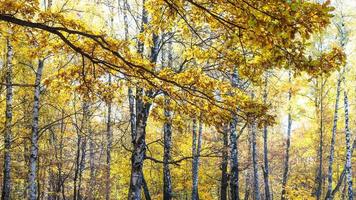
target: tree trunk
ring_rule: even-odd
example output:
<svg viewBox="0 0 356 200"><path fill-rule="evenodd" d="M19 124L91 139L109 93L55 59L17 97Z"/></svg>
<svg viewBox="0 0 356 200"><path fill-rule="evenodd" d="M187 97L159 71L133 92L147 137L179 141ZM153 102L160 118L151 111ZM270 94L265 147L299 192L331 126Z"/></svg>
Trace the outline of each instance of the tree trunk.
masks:
<svg viewBox="0 0 356 200"><path fill-rule="evenodd" d="M37 169L38 156L39 148L38 144L39 130L39 113L40 105L39 107L40 101L40 90L41 88L40 83L42 75L43 67L44 67L43 60L39 60L38 64L38 68L36 73L35 84L34 98L33 109L32 129L30 157L29 170L29 177L28 175L29 181L29 190L28 194L29 196L29 200L36 200L38 196L38 184L37 173L38 167Z"/></svg>
<svg viewBox="0 0 356 200"><path fill-rule="evenodd" d="M49 178L48 182L49 188L47 200L55 200L59 199L60 185L61 184L58 184L60 177L59 175L55 173L55 171L54 163L59 163L60 161L58 160L57 143L57 139L55 131L51 129L49 129L50 133L49 140L49 144L52 148L51 149L51 153L52 151L54 155L49 157L50 161L50 165L48 169L49 173ZM58 167L58 164L55 165ZM59 169L58 172L60 171Z"/></svg>
<svg viewBox="0 0 356 200"><path fill-rule="evenodd" d="M322 195L323 175L323 154L324 136L323 131L324 133L324 127L323 123L324 123L323 115L323 111L324 105L323 106L324 81L322 76L321 75L320 88L320 112L320 125L319 132L319 151L318 149L319 164L317 172L316 181L316 196L317 200L321 200L320 199Z"/></svg>
<svg viewBox="0 0 356 200"><path fill-rule="evenodd" d="M83 136L81 132L83 131L81 129L80 131L78 126L77 128L78 130L77 131L78 136L77 141L76 162L75 171L74 170L73 191L73 199L76 200L80 200L81 198L81 185L83 172L85 167L85 162L86 146L86 136Z"/></svg>
<svg viewBox="0 0 356 200"><path fill-rule="evenodd" d="M268 129L267 124L264 125L263 134L263 138L264 144L263 142L264 152L264 165L263 169L264 179L265 197L265 200L271 200L270 188L269 179L269 173L268 154ZM267 74L265 80L264 94L263 96L265 105L267 102L267 89L268 79Z"/></svg>
<svg viewBox="0 0 356 200"><path fill-rule="evenodd" d="M73 186L73 200L77 200L78 192L77 188L78 188L77 184L79 175L80 155L81 136L79 132L80 131L76 131L78 132L77 144L76 157L76 161L74 173Z"/></svg>
<svg viewBox="0 0 356 200"><path fill-rule="evenodd" d="M150 90L146 91L142 88L136 88L136 102L135 100L136 108L136 116L135 133L132 133L133 149L131 160L131 173L129 195L129 199L132 200L141 199L141 193L143 174L142 170L145 157L146 147L146 143L145 139L146 135L146 126L150 108L152 104L148 102L144 102L144 97L152 98L153 91ZM159 49L159 39L157 35L153 33L152 38L153 44L151 48L150 60L152 63L156 63L158 57ZM144 30L145 25L147 25L148 21L147 10L143 6L142 11L142 15L141 34ZM138 52L143 55L144 49L144 45L142 42L138 42ZM143 0L143 5L145 5L145 0Z"/></svg>
<svg viewBox="0 0 356 200"><path fill-rule="evenodd" d="M325 199L327 200L331 200L333 199L332 192L332 178L333 170L334 152L335 140L337 128L338 114L338 109L339 101L341 86L342 74L340 74L340 76L337 81L337 87L335 105L334 110L334 114L332 132L330 148L330 151L328 167L328 186L326 195Z"/></svg>
<svg viewBox="0 0 356 200"><path fill-rule="evenodd" d="M151 198L148 187L145 177L143 175L142 179L142 183L143 181L142 185L144 193L145 199L146 200L151 200Z"/></svg>
<svg viewBox="0 0 356 200"><path fill-rule="evenodd" d="M146 133L146 125L150 107L150 104L143 102L143 89L137 88L136 101L136 131L134 136L133 145L134 149L132 154L131 163L131 178L130 185L129 200L137 200L141 199L141 193L143 174L142 170L143 166L143 162L145 157L146 145L145 139Z"/></svg>
<svg viewBox="0 0 356 200"><path fill-rule="evenodd" d="M250 174L251 176L250 172L248 172L246 173L245 182L245 189L244 200L248 200L250 196ZM248 171L250 171L249 169Z"/></svg>
<svg viewBox="0 0 356 200"><path fill-rule="evenodd" d="M239 165L238 154L237 133L236 129L238 120L236 115L235 115L230 123L230 152L231 156L230 161L230 180L231 196L232 200L238 200L240 199L239 194L239 170L238 172Z"/></svg>
<svg viewBox="0 0 356 200"><path fill-rule="evenodd" d="M332 192L332 196L336 196L335 195L339 190L341 185L344 180L346 172L346 162L343 170L338 179L338 181L335 187ZM353 152L356 147L356 137L353 142L353 145L351 149L351 157L353 154Z"/></svg>
<svg viewBox="0 0 356 200"><path fill-rule="evenodd" d="M57 186L58 200L60 199L59 194L60 193L62 193L62 199L64 200L66 199L65 192L65 187L64 182L65 184L65 179L63 175L63 150L64 146L63 139L65 132L64 112L62 109L62 117L60 129L61 135L60 134L59 149L59 158L57 158L57 169L58 173Z"/></svg>
<svg viewBox="0 0 356 200"><path fill-rule="evenodd" d="M75 163L74 177L73 182L73 186L74 190L73 191L73 199L76 200L78 199L78 183L80 167L81 150L82 138L81 132L77 126L77 147Z"/></svg>
<svg viewBox="0 0 356 200"><path fill-rule="evenodd" d="M150 104L144 102L143 98L145 96L143 88L136 88L136 99L135 103L136 109L135 126L131 126L131 133L132 138L133 150L131 158L131 173L129 193L129 200L137 200L141 199L141 190L143 182L143 163L145 158L146 144L145 138L146 136L146 125L149 112ZM140 32L143 33L145 26L148 22L147 12L144 6L146 0L143 0L142 5L142 20ZM143 54L144 50L144 44L139 41L138 44L138 53ZM133 112L130 112L130 121L132 118ZM128 98L131 106L131 101L132 99ZM131 120L131 125L134 123ZM123 4L126 5L126 2Z"/></svg>
<svg viewBox="0 0 356 200"><path fill-rule="evenodd" d="M287 183L288 179L289 171L289 162L291 138L291 128L292 124L291 109L291 98L292 94L291 93L291 89L289 89L288 96L289 105L288 112L288 123L287 132L286 147L284 163L284 167L282 183L282 190L281 199L284 200L288 199L286 195L287 195L286 190ZM289 72L289 81L291 84L291 72Z"/></svg>
<svg viewBox="0 0 356 200"><path fill-rule="evenodd" d="M87 136L83 135L85 136L82 136L81 141L80 152L81 152L79 165L78 180L77 198L79 200L83 199L81 191L82 189L82 182L83 174L85 169L86 161L87 141Z"/></svg>
<svg viewBox="0 0 356 200"><path fill-rule="evenodd" d="M259 185L258 168L258 160L257 162L258 157L257 153L256 134L256 124L254 121L251 128L252 134L252 152L253 170L253 176L254 180L253 185L254 183L254 199L256 200L260 200L260 192Z"/></svg>
<svg viewBox="0 0 356 200"><path fill-rule="evenodd" d="M239 165L238 154L238 141L236 128L237 128L238 119L236 115L237 114L233 114L232 120L230 123L230 182L231 196L232 200L239 200L239 173L238 169ZM238 77L237 68L234 68L234 70L232 74L232 78L231 82L233 87L237 87L238 85ZM226 194L225 197L226 199Z"/></svg>
<svg viewBox="0 0 356 200"><path fill-rule="evenodd" d="M244 200L248 200L250 197L252 183L251 182L252 171L253 169L249 167L248 167L246 171L245 178L245 187ZM248 154L246 155L251 155L252 153L252 145L251 130L251 125L249 125L248 128L248 132L249 134L247 142L248 150ZM252 156L248 156L247 159L248 160L247 163L252 163Z"/></svg>
<svg viewBox="0 0 356 200"><path fill-rule="evenodd" d="M344 99L345 119L345 129L346 149L346 161L345 165L346 179L347 187L348 199L351 200L353 199L353 193L352 174L352 167L351 163L352 157L351 150L352 152L351 143L351 134L349 128L349 107L347 93L348 92L344 91Z"/></svg>
<svg viewBox="0 0 356 200"><path fill-rule="evenodd" d="M164 190L163 199L165 200L169 200L173 197L171 197L172 193L171 176L170 171L169 162L171 158L171 151L170 153L171 148L172 140L171 142L172 131L171 116L171 112L168 107L169 107L170 103L169 97L165 96L165 103L166 109L165 107L164 112L166 120L164 124L164 156L163 160L164 164L163 168L164 186Z"/></svg>
<svg viewBox="0 0 356 200"><path fill-rule="evenodd" d="M222 158L221 169L222 171L221 180L220 199L223 200L227 200L228 178L228 174L227 172L228 164L228 147L229 149L228 142L228 129L226 125L223 125L223 143Z"/></svg>
<svg viewBox="0 0 356 200"><path fill-rule="evenodd" d="M106 178L105 182L106 184L105 188L106 194L105 198L106 200L110 200L111 188L111 157L112 139L112 132L111 111L112 107L111 100L107 103L107 127L106 144L107 148L106 149ZM109 83L111 86L111 76L109 73Z"/></svg>
<svg viewBox="0 0 356 200"><path fill-rule="evenodd" d="M199 122L199 126L198 135L197 134L197 124L196 119L193 119L193 146L192 150L193 156L193 166L192 173L193 177L192 194L192 200L199 200L198 186L199 172L199 161L201 148L202 138L202 122L200 118Z"/></svg>
<svg viewBox="0 0 356 200"><path fill-rule="evenodd" d="M95 185L95 156L94 147L95 149L94 140L94 136L93 131L91 128L90 117L90 113L89 106L86 115L86 129L88 133L89 137L89 164L90 172L89 176L90 176L89 180L88 195L88 200L92 200L94 199Z"/></svg>
<svg viewBox="0 0 356 200"><path fill-rule="evenodd" d="M192 164L192 200L197 200L198 191L197 186L197 179L198 175L196 171L196 163L195 165L196 159L196 155L197 149L196 151L197 143L197 123L195 117L193 120L192 134L193 132L192 141L192 155L193 159Z"/></svg>
<svg viewBox="0 0 356 200"><path fill-rule="evenodd" d="M11 192L11 155L12 133L12 109L13 95L12 80L13 66L12 62L13 56L13 48L8 38L6 41L7 48L6 57L6 100L5 123L5 129L4 144L5 148L4 155L3 178L2 196L1 197L2 200L9 200Z"/></svg>
<svg viewBox="0 0 356 200"><path fill-rule="evenodd" d="M169 163L171 158L172 134L172 113L169 107L170 107L170 101L169 97L166 93L165 96L165 107L164 109L165 121L163 129L164 129L164 142L163 173L164 190L163 199L166 200L171 200L172 198L172 183L171 178L170 167ZM173 59L172 54L172 42L168 40L168 54L167 58L168 58L167 66L171 68L172 66ZM165 53L164 49L162 49L162 65L164 65Z"/></svg>

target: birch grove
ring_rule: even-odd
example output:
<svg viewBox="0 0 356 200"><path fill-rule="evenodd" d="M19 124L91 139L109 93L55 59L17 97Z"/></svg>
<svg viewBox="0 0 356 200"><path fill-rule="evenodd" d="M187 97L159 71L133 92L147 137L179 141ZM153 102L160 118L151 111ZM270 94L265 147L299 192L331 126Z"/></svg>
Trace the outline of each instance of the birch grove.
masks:
<svg viewBox="0 0 356 200"><path fill-rule="evenodd" d="M117 199L140 200L162 199L167 200L223 200L322 199L331 200L355 198L356 105L355 4L352 0L313 1L199 0L0 0L0 81L1 139L1 199L58 200L112 200Z"/></svg>

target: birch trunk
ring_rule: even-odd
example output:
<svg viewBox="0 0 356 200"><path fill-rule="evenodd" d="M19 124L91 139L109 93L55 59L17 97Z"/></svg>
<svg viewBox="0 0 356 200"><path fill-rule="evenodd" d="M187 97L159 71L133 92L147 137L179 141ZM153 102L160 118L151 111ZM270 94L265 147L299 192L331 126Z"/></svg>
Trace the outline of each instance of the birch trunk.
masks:
<svg viewBox="0 0 356 200"><path fill-rule="evenodd" d="M228 135L228 129L226 125L223 125L223 133L222 131L223 137L223 142L222 159L221 168L222 172L221 179L221 187L220 192L221 200L227 200L228 179L228 174L227 170L228 166L228 148L229 148L228 144L229 140Z"/></svg>
<svg viewBox="0 0 356 200"><path fill-rule="evenodd" d="M237 137L237 133L236 129L238 120L236 115L230 123L230 147L231 145L230 152L231 156L230 163L230 180L231 196L232 200L238 200L240 199L239 194L239 167L238 150Z"/></svg>
<svg viewBox="0 0 356 200"><path fill-rule="evenodd" d="M288 96L289 107L288 110L288 119L287 132L286 147L284 163L284 169L283 173L282 186L281 199L284 200L288 199L286 195L287 195L286 190L287 183L288 179L289 171L289 159L290 153L291 135L292 118L291 115L291 108L290 103L291 105L291 99L292 95L291 93L291 89L289 89ZM291 72L289 72L289 81L291 84Z"/></svg>
<svg viewBox="0 0 356 200"><path fill-rule="evenodd" d="M144 91L142 88L136 88L136 98L135 105L136 107L135 126L131 126L131 134L133 147L133 150L131 158L131 172L129 194L129 200L141 200L141 190L143 182L143 172L142 172L145 155L146 147L145 138L146 134L145 131L148 114L148 109L146 115L146 107L144 101L143 103ZM142 0L142 19L140 31L142 33L146 24L148 23L147 12L145 8L144 9L145 0ZM142 55L144 51L144 44L139 41L138 44L138 52ZM132 111L130 116L132 121L132 117L133 112ZM129 98L130 105L132 99ZM131 125L134 124L131 120ZM126 4L126 2L123 3Z"/></svg>
<svg viewBox="0 0 356 200"><path fill-rule="evenodd" d="M76 200L78 199L79 194L78 194L80 190L79 184L80 184L79 178L81 173L81 162L83 154L81 154L83 139L81 134L81 130L77 130L77 143L76 158L76 162L74 174L73 187L74 188L73 193L73 199Z"/></svg>
<svg viewBox="0 0 356 200"><path fill-rule="evenodd" d="M192 134L193 132L192 139L192 155L193 159L192 164L192 200L197 200L198 191L197 184L197 178L198 176L196 172L196 163L195 165L197 154L196 156L197 148L196 150L197 144L197 122L195 118L193 120Z"/></svg>
<svg viewBox="0 0 356 200"><path fill-rule="evenodd" d="M344 91L344 99L345 119L345 129L346 149L346 161L345 166L347 189L348 196L348 200L352 200L353 198L353 193L352 174L352 165L351 163L352 159L352 155L351 150L352 152L351 143L351 134L349 128L349 105L348 100L347 93L348 92Z"/></svg>
<svg viewBox="0 0 356 200"><path fill-rule="evenodd" d="M52 169L51 165L48 169L49 173L49 177L48 182L49 188L47 200L55 200L59 199L60 185L58 184L60 176L56 176L56 174L54 170L54 166ZM57 162L58 162L57 142L57 138L54 130L50 129L50 132L49 145L54 148L51 149L54 155L50 157L50 162L51 164Z"/></svg>
<svg viewBox="0 0 356 200"><path fill-rule="evenodd" d="M35 82L34 101L33 105L32 126L31 147L30 153L29 172L28 178L29 182L29 190L28 194L29 196L29 200L36 200L38 197L38 182L37 173L38 167L37 169L38 156L39 148L38 144L39 130L39 120L40 98L40 91L41 87L40 84L44 65L43 60L39 60L38 64L38 68L36 74Z"/></svg>
<svg viewBox="0 0 356 200"><path fill-rule="evenodd" d="M253 169L253 173L254 183L253 181L254 187L254 199L256 200L260 200L260 192L259 185L258 168L258 160L257 162L258 157L257 153L256 134L256 124L254 121L251 128L252 134L252 153Z"/></svg>
<svg viewBox="0 0 356 200"><path fill-rule="evenodd" d="M7 50L6 55L6 100L5 123L5 128L4 145L5 149L4 154L3 179L2 195L1 198L3 200L9 200L11 192L11 155L12 133L12 109L13 95L12 80L13 66L12 62L13 56L13 48L8 38L6 41Z"/></svg>
<svg viewBox="0 0 356 200"><path fill-rule="evenodd" d="M324 135L324 127L323 122L324 124L323 111L324 107L323 103L324 87L324 83L323 76L321 76L320 87L320 112L320 117L319 140L319 151L318 149L319 164L317 172L316 181L316 196L317 200L321 200L320 199L322 195L323 174L323 155Z"/></svg>
<svg viewBox="0 0 356 200"><path fill-rule="evenodd" d="M61 132L59 143L59 156L55 156L57 157L57 169L58 173L57 186L58 192L57 190L58 195L58 199L60 199L59 194L60 193L62 193L62 199L65 200L65 187L64 182L65 184L65 179L63 175L63 152L64 144L63 140L65 132L65 127L64 114L64 110L62 110L61 115L62 118L60 128L60 134Z"/></svg>
<svg viewBox="0 0 356 200"><path fill-rule="evenodd" d="M142 177L143 187L142 185L143 189L145 198L145 200L151 200L151 198L148 187L145 177L144 176Z"/></svg>
<svg viewBox="0 0 356 200"><path fill-rule="evenodd" d="M269 172L268 153L268 129L267 124L264 125L263 134L263 138L264 144L263 142L264 152L264 165L263 169L264 179L265 197L265 200L271 200L270 188L269 179ZM265 104L267 103L267 89L268 79L266 74L265 82L263 99Z"/></svg>
<svg viewBox="0 0 356 200"><path fill-rule="evenodd" d="M253 169L250 167L248 167L245 173L245 187L244 200L248 200L249 199L251 195L251 191L252 181L253 181L251 177L253 176ZM252 155L252 145L251 128L253 126L249 125L248 126L248 132L249 134L247 142L248 151L248 155ZM247 158L247 162L250 163L252 163L252 156L248 156Z"/></svg>
<svg viewBox="0 0 356 200"><path fill-rule="evenodd" d="M80 160L79 164L78 179L77 199L80 200L82 199L82 182L83 174L85 169L86 161L87 141L87 136L83 135L81 139L80 150Z"/></svg>
<svg viewBox="0 0 356 200"><path fill-rule="evenodd" d="M106 144L107 148L106 149L106 179L105 183L106 183L105 189L106 193L105 199L108 200L110 200L111 188L111 157L112 139L112 130L111 113L112 105L110 100L107 104L107 127ZM111 86L111 76L109 73L109 83Z"/></svg>
<svg viewBox="0 0 356 200"><path fill-rule="evenodd" d="M231 196L232 200L238 200L240 199L239 194L239 174L238 167L239 169L238 150L238 144L237 131L236 131L238 120L237 115L233 114L232 120L230 123L230 182ZM237 87L238 85L238 77L237 68L234 68L234 70L232 74L232 78L231 82L233 87Z"/></svg>
<svg viewBox="0 0 356 200"><path fill-rule="evenodd" d="M172 135L172 113L169 107L170 105L170 101L169 97L165 93L165 104L164 113L166 121L165 120L164 127L164 143L163 174L164 190L163 199L166 200L171 200L172 198L172 188L170 168L169 164L171 157ZM168 67L172 67L172 44L170 40L168 43ZM164 60L164 50L162 50L162 56Z"/></svg>
<svg viewBox="0 0 356 200"><path fill-rule="evenodd" d="M199 174L199 163L201 147L202 139L202 122L200 118L199 122L199 126L198 135L197 134L197 123L195 118L193 121L193 149L192 147L193 155L193 166L192 173L193 177L192 194L192 200L199 200L198 186Z"/></svg>
<svg viewBox="0 0 356 200"><path fill-rule="evenodd" d="M76 200L77 198L77 185L79 168L80 152L80 138L78 135L77 144L76 157L76 161L74 173L73 184L73 200Z"/></svg>
<svg viewBox="0 0 356 200"><path fill-rule="evenodd" d="M172 133L171 114L171 110L170 112L169 108L165 108L164 112L166 120L164 124L164 156L163 160L164 164L163 168L164 184L164 192L163 199L165 200L169 200L173 197L171 197L172 193L171 176L169 164L169 162L171 158L171 151L170 153L171 148L172 140L171 142ZM167 96L166 98L165 96L165 101L166 107L168 107L170 103L170 101Z"/></svg>
<svg viewBox="0 0 356 200"><path fill-rule="evenodd" d="M146 97L152 98L153 91L146 91L142 88L136 88L136 102L135 100L136 108L136 121L135 125L136 131L132 134L133 150L131 161L131 173L129 193L129 200L136 200L141 199L141 191L143 179L143 163L145 158L146 146L146 140L145 142L147 120L149 115L149 111L152 103L146 102L145 103L143 98ZM152 63L156 63L159 51L159 39L157 35L153 34L152 37L153 45L151 48L150 60ZM145 0L143 0L142 17L141 32L143 32L145 26L148 22L148 18L146 9L144 8ZM144 46L143 42L138 42L138 52L143 55Z"/></svg>
<svg viewBox="0 0 356 200"><path fill-rule="evenodd" d="M334 112L333 124L332 131L331 142L330 147L330 151L328 167L328 186L326 195L325 199L327 200L331 200L333 199L332 192L332 180L333 170L334 154L334 150L336 133L337 129L338 113L339 100L341 87L341 81L342 77L341 73L340 76L337 81L337 87L335 103Z"/></svg>
<svg viewBox="0 0 356 200"><path fill-rule="evenodd" d="M339 190L341 185L344 180L346 172L346 164L345 162L344 168L340 176L339 177L336 185L332 192L332 196L336 196L335 195ZM351 157L353 154L353 152L356 147L356 137L353 142L353 144L351 150Z"/></svg>
<svg viewBox="0 0 356 200"><path fill-rule="evenodd" d="M145 138L146 136L146 125L150 107L151 105L148 103L143 102L143 89L137 89L136 100L136 131L134 136L133 145L133 151L131 159L131 177L130 181L129 200L141 200L141 193L143 174L142 170L143 166L143 162L145 158L146 144Z"/></svg>
<svg viewBox="0 0 356 200"><path fill-rule="evenodd" d="M87 130L89 137L89 164L90 172L89 177L90 175L89 181L88 196L88 200L92 200L94 199L95 185L95 156L94 147L95 149L94 140L94 136L92 128L91 130L90 116L90 112L89 107L86 116L86 120Z"/></svg>

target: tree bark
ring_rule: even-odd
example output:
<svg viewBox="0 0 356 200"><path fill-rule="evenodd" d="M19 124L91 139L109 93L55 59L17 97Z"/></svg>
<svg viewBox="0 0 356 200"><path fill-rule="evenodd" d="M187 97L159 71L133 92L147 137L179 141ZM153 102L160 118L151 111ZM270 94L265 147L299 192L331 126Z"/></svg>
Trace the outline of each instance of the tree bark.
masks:
<svg viewBox="0 0 356 200"><path fill-rule="evenodd" d="M199 174L199 163L201 147L202 139L202 122L200 118L199 121L199 125L198 136L197 133L197 124L196 119L193 119L193 145L192 149L193 153L192 172L193 179L192 192L192 200L199 200L198 186Z"/></svg>
<svg viewBox="0 0 356 200"><path fill-rule="evenodd" d="M264 144L263 142L264 152L264 165L263 169L264 179L265 197L265 200L271 200L270 188L269 179L269 172L268 153L268 129L267 124L264 124L263 134L263 138ZM264 93L263 97L265 105L267 102L267 94L268 96L267 90L268 78L266 74L265 82Z"/></svg>
<svg viewBox="0 0 356 200"><path fill-rule="evenodd" d="M322 195L323 175L323 155L324 135L324 116L323 112L324 108L323 102L324 84L323 76L321 76L320 87L320 112L320 117L319 140L319 151L318 149L319 164L317 172L316 181L316 196L317 200L320 200Z"/></svg>
<svg viewBox="0 0 356 200"><path fill-rule="evenodd" d="M59 196L61 187L60 181L61 183L61 168L57 166L62 162L58 159L57 139L56 134L54 130L50 129L49 144L52 148L51 149L54 155L50 157L50 167L48 168L49 174L49 178L48 183L49 187L48 196L48 200L59 200ZM56 175L53 164L57 162L56 166L58 171Z"/></svg>
<svg viewBox="0 0 356 200"><path fill-rule="evenodd" d="M143 189L145 198L145 200L151 200L151 198L147 183L145 177L144 176L142 177L143 187L142 185Z"/></svg>
<svg viewBox="0 0 356 200"><path fill-rule="evenodd" d="M231 196L232 200L238 200L240 199L239 194L239 173L238 169L239 167L239 163L238 154L239 156L238 148L238 144L237 131L236 131L238 120L237 116L234 113L231 121L230 124L230 182ZM232 78L231 82L233 87L237 87L238 85L238 75L237 68L235 67L232 74ZM226 194L225 197L226 199Z"/></svg>
<svg viewBox="0 0 356 200"><path fill-rule="evenodd" d="M338 179L337 183L335 187L332 191L332 196L336 196L335 195L339 190L341 185L344 180L346 172L346 167L345 165L344 168ZM351 157L353 154L353 152L356 147L356 137L353 142L353 145L351 149ZM346 165L346 163L344 164Z"/></svg>
<svg viewBox="0 0 356 200"><path fill-rule="evenodd" d="M346 161L345 166L347 189L348 196L348 200L352 200L353 198L353 193L352 174L352 164L351 166L352 155L351 150L352 152L351 143L351 134L349 128L349 105L348 100L347 93L348 92L344 91L344 99L345 119L345 129L346 149Z"/></svg>
<svg viewBox="0 0 356 200"><path fill-rule="evenodd" d="M74 173L73 184L73 200L77 200L78 191L77 188L78 188L77 185L79 172L80 158L80 151L81 137L78 132L76 155L76 160Z"/></svg>
<svg viewBox="0 0 356 200"><path fill-rule="evenodd" d="M256 138L257 138L256 133L256 122L253 122L251 129L252 135L252 153L253 169L253 173L254 183L253 181L254 187L254 199L256 200L260 200L260 193L259 184L258 167L258 163L257 159L258 159L257 151L257 147Z"/></svg>
<svg viewBox="0 0 356 200"><path fill-rule="evenodd" d="M235 115L230 123L230 172L230 182L231 196L232 200L238 200L240 199L239 194L239 171L238 147L238 142L237 133L236 129L238 120L236 115Z"/></svg>
<svg viewBox="0 0 356 200"><path fill-rule="evenodd" d="M151 104L143 102L143 89L138 88L136 92L136 131L134 136L133 145L134 148L131 159L131 173L129 199L132 200L141 200L141 193L143 174L142 170L143 166L143 162L145 157L146 145L145 136L146 138L146 126L147 120L149 113L149 111Z"/></svg>
<svg viewBox="0 0 356 200"><path fill-rule="evenodd" d="M287 183L288 179L289 171L289 159L290 153L291 135L292 118L291 115L291 98L292 96L291 89L289 89L288 96L289 105L288 112L288 121L286 145L285 157L284 162L284 169L283 173L282 186L281 199L284 200L288 199L286 195L287 195L286 190ZM291 83L291 72L289 72L289 83Z"/></svg>
<svg viewBox="0 0 356 200"><path fill-rule="evenodd" d="M86 115L86 129L88 133L89 137L89 164L90 172L89 176L90 176L89 180L88 195L88 200L92 200L94 199L95 185L95 156L94 147L95 149L94 140L94 134L92 128L91 130L91 126L90 119L91 121L89 106Z"/></svg>
<svg viewBox="0 0 356 200"><path fill-rule="evenodd" d="M333 170L334 154L334 150L336 134L337 129L338 113L339 100L341 87L342 74L340 74L340 76L337 81L336 99L335 100L334 114L333 123L331 140L330 149L329 161L328 166L328 186L326 195L325 199L327 200L331 200L333 199L332 192L332 180Z"/></svg>
<svg viewBox="0 0 356 200"><path fill-rule="evenodd" d="M164 164L163 168L164 186L164 192L163 199L165 200L169 200L173 197L171 197L172 193L171 176L169 164L169 162L171 158L171 151L170 153L172 141L171 140L172 134L171 113L171 112L168 107L170 103L169 97L165 97L165 101L166 107L164 111L166 121L164 124L164 156L163 160Z"/></svg>
<svg viewBox="0 0 356 200"><path fill-rule="evenodd" d="M146 91L142 88L136 88L136 102L135 100L136 108L136 120L135 127L136 129L134 133L132 133L133 151L131 159L131 173L129 193L129 200L137 200L141 198L141 191L143 179L143 163L145 158L146 144L145 138L146 136L146 126L150 108L151 107L151 103L143 101L145 96L151 98L153 97L153 91L150 90ZM159 51L159 39L157 35L153 33L152 37L153 45L151 48L150 60L152 63L156 63ZM141 33L144 31L144 27L148 22L148 18L146 9L144 8L145 0L143 0L142 16ZM143 42L138 42L138 52L143 55L144 46Z"/></svg>
<svg viewBox="0 0 356 200"><path fill-rule="evenodd" d="M171 200L172 198L172 188L170 168L169 164L171 157L172 135L172 113L169 107L170 105L170 101L169 97L166 93L165 96L165 107L164 109L165 121L163 129L164 129L164 156L163 160L164 164L163 165L164 189L163 199L166 200ZM170 40L168 43L168 67L172 67L172 44ZM164 51L162 51L162 54L164 54ZM161 56L164 57L164 55Z"/></svg>
<svg viewBox="0 0 356 200"><path fill-rule="evenodd" d="M39 130L39 123L40 95L40 91L41 87L40 84L44 65L43 60L39 60L38 64L38 68L36 73L35 84L34 98L33 109L32 129L30 157L29 170L28 181L29 179L29 190L28 194L29 196L29 200L36 200L38 197L38 184L37 173L38 167L37 169L38 156L39 148L38 144Z"/></svg>
<svg viewBox="0 0 356 200"><path fill-rule="evenodd" d="M245 182L245 189L244 200L248 200L250 196L250 174L251 176L250 172L248 172L246 173ZM250 171L249 169L248 171Z"/></svg>
<svg viewBox="0 0 356 200"><path fill-rule="evenodd" d="M222 154L221 171L222 169L221 180L220 199L223 200L227 200L228 179L228 174L227 170L228 166L228 148L229 148L228 144L229 140L228 135L228 127L225 125L223 125L223 132L222 130L223 138L223 147Z"/></svg>
<svg viewBox="0 0 356 200"><path fill-rule="evenodd" d="M250 198L252 182L251 184L251 178L253 174L253 169L250 167L248 167L245 174L245 187L244 200L248 200ZM252 155L252 144L251 129L251 125L249 125L248 128L248 132L249 134L247 142L248 150L248 154L246 155ZM248 162L247 160L248 163L252 163L252 156L248 156L247 158Z"/></svg>
<svg viewBox="0 0 356 200"><path fill-rule="evenodd" d="M6 41L7 52L6 53L6 100L5 123L5 130L4 143L5 149L4 154L3 177L3 182L2 193L1 200L9 200L11 195L11 155L12 133L12 113L13 93L12 82L13 66L12 62L13 56L13 48L8 38Z"/></svg>
<svg viewBox="0 0 356 200"><path fill-rule="evenodd" d="M107 125L106 144L106 177L105 184L106 182L105 191L106 191L105 198L106 200L110 200L111 188L111 157L112 139L112 129L111 112L112 107L111 100L107 103ZM109 73L109 83L111 86L111 76Z"/></svg>
<svg viewBox="0 0 356 200"><path fill-rule="evenodd" d="M82 182L83 174L85 169L86 161L87 143L87 137L86 135L82 135L81 137L80 152L81 153L80 156L79 168L78 175L78 184L77 195L77 199L80 200L83 198L82 195ZM84 106L83 110L87 109L87 102L84 102ZM84 119L86 118L84 113ZM85 113L86 113L86 111L82 111ZM84 131L85 129L85 124L84 126ZM83 130L83 127L82 128Z"/></svg>
<svg viewBox="0 0 356 200"><path fill-rule="evenodd" d="M87 144L87 140L85 135L83 136L81 132L82 132L82 126L81 128L77 127L77 136L78 134L77 142L76 161L75 171L73 183L74 187L73 194L73 199L76 200L81 199L81 190L82 176L84 171L85 165L86 148ZM82 106L85 107L85 106L86 105Z"/></svg>
<svg viewBox="0 0 356 200"><path fill-rule="evenodd" d="M144 96L144 89L138 87L136 88L135 111L136 115L134 115L131 109L134 109L130 107L130 112L131 134L132 140L133 150L131 158L131 172L129 194L129 200L141 200L141 190L143 182L143 164L145 156L146 147L146 143L145 139L146 135L146 126L149 110L150 105L146 105L143 100ZM147 12L144 6L146 0L142 0L142 15L140 33L143 33L145 26L148 22ZM139 41L138 44L138 51L143 57L144 48L144 44ZM130 99L130 93L132 93L129 87L129 103L132 107L132 95ZM135 125L133 127L133 121L135 116ZM126 2L124 2L124 7L126 7Z"/></svg>

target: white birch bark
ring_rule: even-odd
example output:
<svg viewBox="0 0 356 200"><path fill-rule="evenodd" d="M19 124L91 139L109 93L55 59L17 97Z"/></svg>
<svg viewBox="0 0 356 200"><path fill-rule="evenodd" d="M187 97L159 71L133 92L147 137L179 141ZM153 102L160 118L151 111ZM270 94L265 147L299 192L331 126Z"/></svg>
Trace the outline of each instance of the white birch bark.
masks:
<svg viewBox="0 0 356 200"><path fill-rule="evenodd" d="M348 92L344 91L344 100L345 120L345 129L346 149L346 161L345 165L346 177L347 186L348 200L352 200L353 198L353 192L352 173L352 155L351 150L352 152L351 143L351 134L349 128L349 106L347 93Z"/></svg>
<svg viewBox="0 0 356 200"><path fill-rule="evenodd" d="M29 184L29 189L28 193L29 197L29 200L37 200L38 192L37 182L38 182L37 174L38 166L37 168L38 156L39 148L38 144L39 130L39 120L40 98L40 92L41 86L40 84L44 65L43 60L39 60L38 67L36 74L35 82L34 101L33 105L32 126L31 147L30 153L29 172L28 178Z"/></svg>
<svg viewBox="0 0 356 200"><path fill-rule="evenodd" d="M289 160L291 137L291 128L292 124L291 109L291 99L292 95L291 93L291 89L289 89L288 94L288 100L289 104L288 113L288 117L287 134L286 147L284 163L284 168L282 182L282 190L281 199L283 200L288 199L287 196L286 188L288 179L289 169ZM289 83L291 83L291 73L289 70Z"/></svg>
<svg viewBox="0 0 356 200"><path fill-rule="evenodd" d="M192 175L193 182L192 189L192 200L199 200L198 186L199 176L199 161L201 148L202 140L202 122L200 118L199 121L199 125L198 136L197 133L197 122L195 118L193 121L193 141L192 154L193 152Z"/></svg>
<svg viewBox="0 0 356 200"><path fill-rule="evenodd" d="M334 160L335 142L337 127L338 115L338 111L339 101L341 86L342 74L340 74L340 76L337 81L336 95L334 111L333 123L331 139L330 149L328 165L328 184L326 196L325 200L331 200L333 199L332 192L332 186L333 164Z"/></svg>
<svg viewBox="0 0 356 200"><path fill-rule="evenodd" d="M1 195L2 200L9 200L11 192L11 155L12 133L12 115L13 93L12 83L13 67L12 61L13 57L13 48L8 38L6 41L7 52L6 53L6 101L5 122L5 126L4 147L5 145L4 154L3 179L2 196Z"/></svg>

